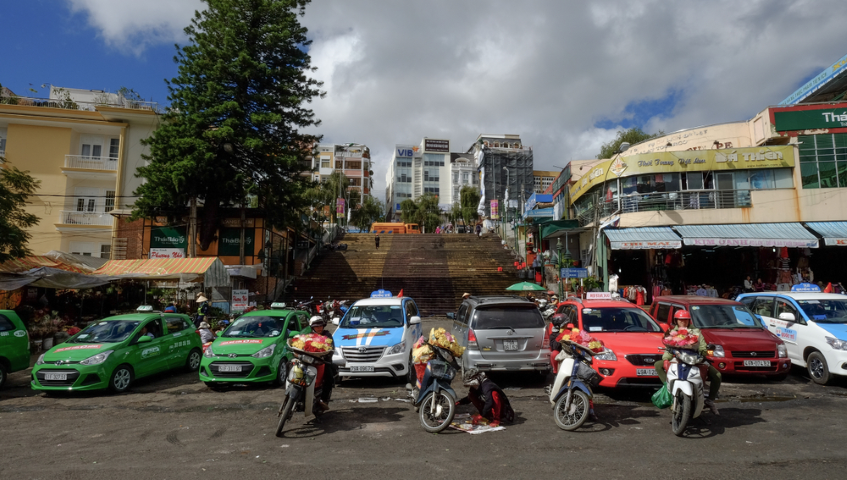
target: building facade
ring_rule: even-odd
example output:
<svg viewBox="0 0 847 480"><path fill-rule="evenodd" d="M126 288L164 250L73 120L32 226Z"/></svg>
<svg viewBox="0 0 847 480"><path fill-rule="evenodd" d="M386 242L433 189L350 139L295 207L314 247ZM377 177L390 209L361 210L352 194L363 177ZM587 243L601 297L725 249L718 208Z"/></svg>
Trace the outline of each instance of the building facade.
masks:
<svg viewBox="0 0 847 480"><path fill-rule="evenodd" d="M452 182L454 172L461 174L461 169L458 165L454 170L450 148L450 140L423 138L419 145L405 144L396 144L386 176L386 213L388 219L395 220L400 219L400 204L407 199L415 200L426 194L437 196L443 209L448 208L454 201L454 186Z"/></svg>
<svg viewBox="0 0 847 480"><path fill-rule="evenodd" d="M32 98L16 96L10 92L0 98L0 150L8 163L30 173L41 184L37 194L30 198L28 211L40 217L40 223L31 229L30 248L37 254L55 250L95 257L110 258L113 252L114 210L131 207L134 202L132 195L141 180L135 177L135 170L146 163L141 156L145 149L139 141L152 135L159 121L158 106L153 103L132 100L102 91L51 87L50 98Z"/></svg>
<svg viewBox="0 0 847 480"><path fill-rule="evenodd" d="M321 143L316 146L317 154L312 161L313 179L318 182L323 182L336 171L344 173L350 182L347 193L357 191L360 197L360 202L364 201L365 196L370 196L373 188L370 149L365 145L353 143L349 144L329 144Z"/></svg>
<svg viewBox="0 0 847 480"><path fill-rule="evenodd" d="M552 171L541 171L537 170L533 172L534 180L534 193L544 193L554 182L560 172Z"/></svg>
<svg viewBox="0 0 847 480"><path fill-rule="evenodd" d="M533 174L533 155L531 147L523 145L519 135L480 134L466 152L474 156L480 183L481 200L478 211L487 218L497 220L505 202L507 188L509 192L509 208L518 208L526 202L535 190L535 178ZM496 207L492 216L492 205Z"/></svg>

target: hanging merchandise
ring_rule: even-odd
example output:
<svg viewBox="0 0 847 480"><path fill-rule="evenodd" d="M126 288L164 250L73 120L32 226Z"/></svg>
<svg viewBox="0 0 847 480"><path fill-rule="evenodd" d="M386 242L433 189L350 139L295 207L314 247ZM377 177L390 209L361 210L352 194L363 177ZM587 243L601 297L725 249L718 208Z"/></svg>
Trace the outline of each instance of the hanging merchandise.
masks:
<svg viewBox="0 0 847 480"><path fill-rule="evenodd" d="M789 258L789 254L788 249L787 247L782 247L780 253L780 257L784 259L785 259Z"/></svg>
<svg viewBox="0 0 847 480"><path fill-rule="evenodd" d="M617 274L614 274L609 277L609 290L610 292L614 292L618 290L618 280L619 278Z"/></svg>

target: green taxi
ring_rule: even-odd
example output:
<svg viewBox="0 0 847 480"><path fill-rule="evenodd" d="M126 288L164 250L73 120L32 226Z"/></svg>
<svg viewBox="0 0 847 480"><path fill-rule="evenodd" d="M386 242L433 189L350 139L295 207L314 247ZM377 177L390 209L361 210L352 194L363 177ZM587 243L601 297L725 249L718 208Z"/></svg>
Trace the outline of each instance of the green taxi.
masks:
<svg viewBox="0 0 847 480"><path fill-rule="evenodd" d="M294 357L287 347L287 339L299 334L311 332L308 324L309 316L307 312L288 309L274 309L252 311L237 318L204 352L199 373L200 380L213 389L218 389L225 384L271 382L276 386L282 386L286 378L288 362Z"/></svg>
<svg viewBox="0 0 847 480"><path fill-rule="evenodd" d="M63 343L55 346L39 357L33 370L31 386L34 390L51 391L83 391L109 389L115 392L123 392L129 389L135 379L180 367L190 371L197 371L203 351L200 337L186 314L136 313L115 316L94 322Z"/></svg>
<svg viewBox="0 0 847 480"><path fill-rule="evenodd" d="M8 310L0 310L0 388L6 383L8 375L13 372L23 370L29 367L30 359L29 337L26 329L22 321L14 311Z"/></svg>

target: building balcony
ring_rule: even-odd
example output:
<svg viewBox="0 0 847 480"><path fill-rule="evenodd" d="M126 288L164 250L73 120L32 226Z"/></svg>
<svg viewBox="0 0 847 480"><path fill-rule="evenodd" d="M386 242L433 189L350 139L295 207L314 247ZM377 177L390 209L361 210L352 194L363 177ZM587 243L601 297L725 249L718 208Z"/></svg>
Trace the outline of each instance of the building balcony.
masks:
<svg viewBox="0 0 847 480"><path fill-rule="evenodd" d="M727 209L752 207L751 190L690 190L677 192L638 194L620 196L620 206L617 199L610 201L602 201L598 208L588 207L584 211L576 213L581 227L595 222L595 216L605 218L615 214L620 214L657 211L702 210Z"/></svg>
<svg viewBox="0 0 847 480"><path fill-rule="evenodd" d="M111 214L103 212L66 211L61 211L60 216L59 225L66 226L80 226L84 227L91 226L112 226L114 217Z"/></svg>
<svg viewBox="0 0 847 480"><path fill-rule="evenodd" d="M104 156L99 157L78 155L66 155L62 171L65 175L73 177L84 178L116 179L118 164L117 159Z"/></svg>
<svg viewBox="0 0 847 480"><path fill-rule="evenodd" d="M35 107L56 108L60 109L84 111L97 111L97 107L107 107L128 109L135 110L145 110L159 113L163 112L157 102L138 101L126 99L113 94L112 96L104 96L102 101L89 102L87 101L77 101L70 99L57 99L26 97L13 95L0 97L0 105L15 105Z"/></svg>

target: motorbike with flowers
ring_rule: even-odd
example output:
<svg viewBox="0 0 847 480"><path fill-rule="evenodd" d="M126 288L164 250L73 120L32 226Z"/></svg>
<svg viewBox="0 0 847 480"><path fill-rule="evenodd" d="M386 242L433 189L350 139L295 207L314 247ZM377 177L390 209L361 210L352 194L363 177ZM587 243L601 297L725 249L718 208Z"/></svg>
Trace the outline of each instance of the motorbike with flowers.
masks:
<svg viewBox="0 0 847 480"><path fill-rule="evenodd" d="M664 347L659 349L671 353L673 357L669 365L667 375L667 388L673 400L671 408L672 414L672 432L679 437L683 434L690 419L699 417L705 404L704 385L703 375L700 369L700 365L708 365L708 361L699 352L700 337L686 329L679 329L663 339Z"/></svg>
<svg viewBox="0 0 847 480"><path fill-rule="evenodd" d="M333 347L331 340L321 335L314 334L296 335L288 341L288 348L294 355L286 382L285 396L278 411L278 424L276 432L277 437L281 436L286 422L293 417L294 412L303 412L307 418L313 415L317 418L324 412L319 405L320 399L323 392L324 377L323 372L326 364L331 362Z"/></svg>
<svg viewBox="0 0 847 480"><path fill-rule="evenodd" d="M464 347L459 346L454 337L442 328L432 329L428 341L422 336L415 344L413 348L413 360L417 374L417 381L412 393L413 402L416 410L419 414L421 424L426 431L432 433L437 433L447 428L451 423L455 414L457 395L451 386L451 382L460 368L456 359L462 356L464 352Z"/></svg>
<svg viewBox="0 0 847 480"><path fill-rule="evenodd" d="M557 339L563 348L555 359L559 364L556 378L549 394L549 399L554 411L554 420L559 427L567 431L573 431L580 427L593 412L593 392L591 387L597 385L600 379L598 374L591 367L593 355L604 351L605 347L601 341L576 328L564 328Z"/></svg>

